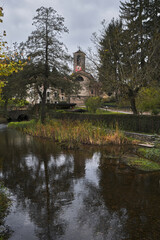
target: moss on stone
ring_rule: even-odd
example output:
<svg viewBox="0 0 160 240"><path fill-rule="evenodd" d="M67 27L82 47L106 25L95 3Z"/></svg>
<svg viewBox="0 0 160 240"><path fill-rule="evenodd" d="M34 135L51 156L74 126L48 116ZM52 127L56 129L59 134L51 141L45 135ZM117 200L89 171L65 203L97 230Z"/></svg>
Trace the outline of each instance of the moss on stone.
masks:
<svg viewBox="0 0 160 240"><path fill-rule="evenodd" d="M159 163L160 163L160 149L156 148L150 148L152 149L148 148L139 148L137 151L138 155L140 156L156 162Z"/></svg>
<svg viewBox="0 0 160 240"><path fill-rule="evenodd" d="M124 160L127 165L134 168L139 170L148 172L149 171L160 171L160 164L159 164L155 162L144 158L134 157L129 157Z"/></svg>

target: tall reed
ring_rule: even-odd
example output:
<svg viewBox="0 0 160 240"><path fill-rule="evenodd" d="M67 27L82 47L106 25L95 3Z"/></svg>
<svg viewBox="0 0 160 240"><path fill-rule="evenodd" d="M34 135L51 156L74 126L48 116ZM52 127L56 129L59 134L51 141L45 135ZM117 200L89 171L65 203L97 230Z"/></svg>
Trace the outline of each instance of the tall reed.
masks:
<svg viewBox="0 0 160 240"><path fill-rule="evenodd" d="M102 125L102 127L93 125L91 122L87 121L82 121L61 120L51 119L53 120L48 120L44 126L41 122L34 123L36 122L21 123L11 124L8 126L17 128L28 134L39 137L48 138L52 139L60 143L66 144L70 146L71 147L76 146L80 143L85 144L102 145L111 144L122 144L129 143L129 141L118 128L118 126L117 126L115 131L106 130Z"/></svg>

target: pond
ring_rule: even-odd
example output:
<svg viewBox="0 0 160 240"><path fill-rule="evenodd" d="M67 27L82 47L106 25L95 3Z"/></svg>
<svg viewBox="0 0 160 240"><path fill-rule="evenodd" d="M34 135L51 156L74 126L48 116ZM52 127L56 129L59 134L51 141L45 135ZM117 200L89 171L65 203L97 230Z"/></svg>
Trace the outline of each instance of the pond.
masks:
<svg viewBox="0 0 160 240"><path fill-rule="evenodd" d="M132 153L133 149L118 147L105 147L101 148L85 146L78 150L70 151L64 150L59 146L49 141L37 139L21 133L15 130L7 129L7 125L0 125L0 179L8 189L12 202L9 213L5 219L5 225L10 227L11 233L9 239L14 240L35 240L39 239L50 240L124 240L158 240L160 237L160 173L141 174L130 169L121 163L121 157L124 153L128 152Z"/></svg>

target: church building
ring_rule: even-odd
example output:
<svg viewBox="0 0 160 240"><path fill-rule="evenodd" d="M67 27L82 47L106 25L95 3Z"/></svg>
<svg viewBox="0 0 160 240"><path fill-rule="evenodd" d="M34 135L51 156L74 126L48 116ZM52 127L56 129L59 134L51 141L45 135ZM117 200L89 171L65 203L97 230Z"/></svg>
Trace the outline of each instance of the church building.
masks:
<svg viewBox="0 0 160 240"><path fill-rule="evenodd" d="M71 104L72 103L76 103L78 105L84 105L85 100L89 97L98 95L97 94L97 89L96 87L97 83L93 77L90 73L86 72L85 65L85 53L80 50L78 50L78 51L74 53L74 66L73 73L72 75L74 79L80 83L80 90L77 95L72 95L70 99Z"/></svg>
<svg viewBox="0 0 160 240"><path fill-rule="evenodd" d="M73 80L78 82L80 86L80 87L79 91L75 94L74 95L66 96L65 93L64 89L57 89L49 88L47 91L46 99L46 103L53 103L68 102L68 99L70 99L70 103L76 103L78 107L84 105L86 99L89 97L98 95L98 85L91 74L85 71L85 62L86 58L85 53L79 50L78 51L74 53L73 70L72 76ZM40 98L36 91L34 87L28 91L28 97L27 99L31 104L35 104L40 103Z"/></svg>

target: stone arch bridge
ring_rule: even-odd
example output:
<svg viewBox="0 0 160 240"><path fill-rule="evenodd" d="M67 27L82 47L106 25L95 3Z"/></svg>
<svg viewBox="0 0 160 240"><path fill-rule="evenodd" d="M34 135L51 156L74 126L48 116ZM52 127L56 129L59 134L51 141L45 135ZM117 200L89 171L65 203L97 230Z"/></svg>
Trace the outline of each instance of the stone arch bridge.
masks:
<svg viewBox="0 0 160 240"><path fill-rule="evenodd" d="M26 121L30 119L31 118L31 114L29 110L11 110L7 112L7 120L10 121L22 121L26 120Z"/></svg>

